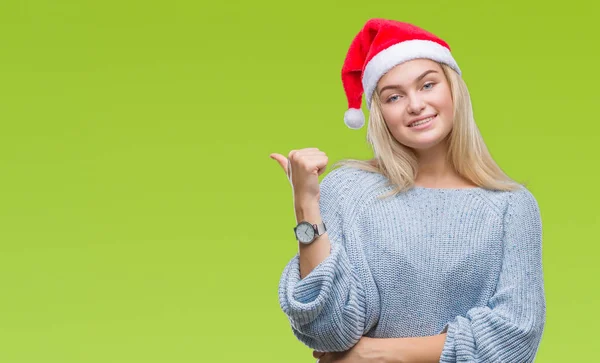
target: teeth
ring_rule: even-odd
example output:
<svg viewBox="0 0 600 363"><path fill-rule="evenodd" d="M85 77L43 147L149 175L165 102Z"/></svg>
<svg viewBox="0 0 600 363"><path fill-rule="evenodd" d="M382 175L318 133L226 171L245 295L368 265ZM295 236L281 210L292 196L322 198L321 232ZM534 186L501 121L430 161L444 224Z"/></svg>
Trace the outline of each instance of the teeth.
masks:
<svg viewBox="0 0 600 363"><path fill-rule="evenodd" d="M420 125L428 122L434 118L434 116L433 116L431 117L430 117L426 119L416 122L413 123L408 127L412 127Z"/></svg>

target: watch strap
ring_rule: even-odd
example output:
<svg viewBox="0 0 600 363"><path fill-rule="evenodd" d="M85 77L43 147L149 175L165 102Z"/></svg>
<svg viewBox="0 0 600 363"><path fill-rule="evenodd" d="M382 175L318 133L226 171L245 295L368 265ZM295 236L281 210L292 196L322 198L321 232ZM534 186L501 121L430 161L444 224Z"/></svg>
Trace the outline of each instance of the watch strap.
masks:
<svg viewBox="0 0 600 363"><path fill-rule="evenodd" d="M319 236L325 233L326 231L327 230L324 222L322 222L318 224L313 224L314 229L315 227L316 236Z"/></svg>

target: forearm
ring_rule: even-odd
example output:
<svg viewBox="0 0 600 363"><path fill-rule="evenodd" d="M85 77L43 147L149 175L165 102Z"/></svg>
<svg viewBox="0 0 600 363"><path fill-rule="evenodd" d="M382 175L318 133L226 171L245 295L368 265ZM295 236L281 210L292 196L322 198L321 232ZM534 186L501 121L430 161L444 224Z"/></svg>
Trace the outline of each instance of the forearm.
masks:
<svg viewBox="0 0 600 363"><path fill-rule="evenodd" d="M374 343L379 345L384 357L384 362L391 363L438 363L443 349L446 337L446 333L437 335L421 337L395 338L382 338L374 340Z"/></svg>
<svg viewBox="0 0 600 363"><path fill-rule="evenodd" d="M313 349L323 352L342 352L350 349L359 342L364 333L374 325L378 311L371 312L372 315L367 316L367 305L378 306L378 295L365 293L358 274L352 267L351 263L342 245L333 243L328 257L320 263L318 268L302 278L300 272L299 256L294 256L283 271L279 286L279 301L282 309L290 321L295 335L302 342Z"/></svg>
<svg viewBox="0 0 600 363"><path fill-rule="evenodd" d="M302 279L306 276L318 265L329 256L331 247L327 231L326 233L318 237L310 245L305 245L299 242L300 279ZM312 224L318 224L322 222L318 199L309 201L302 201L298 199L295 199L294 204L297 222L306 221Z"/></svg>

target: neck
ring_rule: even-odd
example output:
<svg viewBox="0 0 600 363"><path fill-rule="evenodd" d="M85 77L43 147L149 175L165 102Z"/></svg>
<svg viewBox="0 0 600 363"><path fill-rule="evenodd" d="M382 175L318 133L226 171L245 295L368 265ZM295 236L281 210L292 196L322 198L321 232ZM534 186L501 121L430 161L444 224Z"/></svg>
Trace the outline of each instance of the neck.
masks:
<svg viewBox="0 0 600 363"><path fill-rule="evenodd" d="M446 139L430 149L424 150L415 150L418 162L418 170L415 183L417 185L432 187L445 187L454 185L462 181L462 179L447 160L448 148Z"/></svg>

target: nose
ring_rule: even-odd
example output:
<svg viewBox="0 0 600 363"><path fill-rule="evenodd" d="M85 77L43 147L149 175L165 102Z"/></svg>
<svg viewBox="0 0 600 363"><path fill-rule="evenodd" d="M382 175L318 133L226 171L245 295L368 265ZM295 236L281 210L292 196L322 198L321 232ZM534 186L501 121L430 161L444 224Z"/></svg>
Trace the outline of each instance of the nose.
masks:
<svg viewBox="0 0 600 363"><path fill-rule="evenodd" d="M425 108L425 104L422 98L419 94L413 94L409 96L408 112L411 114L420 114L424 109Z"/></svg>

